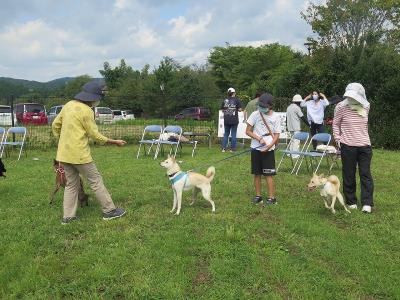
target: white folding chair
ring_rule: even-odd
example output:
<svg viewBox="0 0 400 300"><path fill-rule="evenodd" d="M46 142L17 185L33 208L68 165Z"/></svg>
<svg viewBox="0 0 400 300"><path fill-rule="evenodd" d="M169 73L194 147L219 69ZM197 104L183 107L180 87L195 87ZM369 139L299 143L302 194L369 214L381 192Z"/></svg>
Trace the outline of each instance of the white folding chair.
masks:
<svg viewBox="0 0 400 300"><path fill-rule="evenodd" d="M196 140L191 140L187 141L182 141L180 142L180 146L181 148L184 144L191 145L192 147L192 151L191 156L194 157L195 149L196 151L197 147L198 141Z"/></svg>
<svg viewBox="0 0 400 300"><path fill-rule="evenodd" d="M170 146L170 150L169 154L171 155L173 152L175 157L180 144L180 140L183 131L181 126L174 125L170 125L165 127L161 136L165 136L169 134L170 133L172 133L176 135L176 141L166 140L164 140L160 138L158 142L156 142L157 144L157 149L154 158L158 158L157 157L160 151L163 151L163 146L165 145ZM175 146L175 151L174 149Z"/></svg>
<svg viewBox="0 0 400 300"><path fill-rule="evenodd" d="M2 149L2 144L5 136L6 130L4 127L0 127L0 154Z"/></svg>
<svg viewBox="0 0 400 300"><path fill-rule="evenodd" d="M141 140L139 142L139 148L137 154L137 160L139 157L140 153L142 145L143 145L144 151L145 156L146 154L146 145L149 145L148 153L147 154L149 155L152 148L154 144L155 144L159 141L163 130L161 125L150 125L145 127L143 131ZM154 137L150 139L149 139L147 135L151 135Z"/></svg>
<svg viewBox="0 0 400 300"><path fill-rule="evenodd" d="M20 146L20 149L18 159L19 161L24 145L27 131L25 127L10 127L7 131L7 133L2 143L2 147L0 157L3 157L4 149L5 151L6 146ZM18 136L16 135L20 135L19 141L8 141L11 139L13 140L13 136ZM25 153L26 155L26 151L25 149Z"/></svg>
<svg viewBox="0 0 400 300"><path fill-rule="evenodd" d="M302 163L303 159L305 159L307 167L307 170L309 170L308 164L307 157L310 158L311 168L311 172L317 172L324 157L326 157L327 161L327 164L329 164L328 157L326 151L326 147L325 150L321 152L315 151L309 151L310 147L312 147L312 142L314 141L318 143L323 143L327 145L329 145L329 144L331 140L331 135L327 133L316 133L310 140L308 144L307 149L305 152L301 152L300 155L301 155L300 162L297 169L296 174L297 175ZM313 160L319 158L319 161L314 171L313 164Z"/></svg>
<svg viewBox="0 0 400 300"><path fill-rule="evenodd" d="M309 133L307 132L296 132L291 138L288 144L286 149L279 151L282 152L282 156L277 168L277 172L278 171L284 158L287 156L290 157L292 165L292 169L291 173L292 175L294 171L301 155L301 153L303 153L305 148L306 148L309 137ZM303 144L299 151L290 150L292 146L297 141L298 141ZM295 163L294 162L293 156L298 156Z"/></svg>

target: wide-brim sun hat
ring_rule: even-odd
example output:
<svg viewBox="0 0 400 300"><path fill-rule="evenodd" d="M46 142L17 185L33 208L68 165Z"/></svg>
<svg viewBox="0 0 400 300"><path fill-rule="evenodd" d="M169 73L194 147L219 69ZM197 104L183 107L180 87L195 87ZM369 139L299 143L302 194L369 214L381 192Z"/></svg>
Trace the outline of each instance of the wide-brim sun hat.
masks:
<svg viewBox="0 0 400 300"><path fill-rule="evenodd" d="M367 100L364 87L359 83L351 83L347 85L343 98L344 97L348 97L353 99L360 103L364 108L368 107L369 106L369 102Z"/></svg>
<svg viewBox="0 0 400 300"><path fill-rule="evenodd" d="M293 102L302 102L303 100L301 95L297 94L293 96L292 101Z"/></svg>
<svg viewBox="0 0 400 300"><path fill-rule="evenodd" d="M81 92L75 95L74 99L80 100L85 102L98 101L102 100L104 96L104 89L105 85L103 83L96 81L91 81L82 86L82 90Z"/></svg>

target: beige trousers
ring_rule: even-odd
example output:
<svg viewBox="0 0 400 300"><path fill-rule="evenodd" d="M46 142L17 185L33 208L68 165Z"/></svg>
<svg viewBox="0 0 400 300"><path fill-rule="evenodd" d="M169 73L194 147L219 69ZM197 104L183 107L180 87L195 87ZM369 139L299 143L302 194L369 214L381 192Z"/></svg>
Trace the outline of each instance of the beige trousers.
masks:
<svg viewBox="0 0 400 300"><path fill-rule="evenodd" d="M64 192L63 211L64 209L63 216L64 218L77 216L76 214L78 203L78 195L80 188L80 179L79 174L86 178L90 187L94 192L97 199L101 204L103 213L108 213L116 208L109 193L103 183L103 179L98 171L94 162L84 164L73 164L63 163L66 179L66 186Z"/></svg>

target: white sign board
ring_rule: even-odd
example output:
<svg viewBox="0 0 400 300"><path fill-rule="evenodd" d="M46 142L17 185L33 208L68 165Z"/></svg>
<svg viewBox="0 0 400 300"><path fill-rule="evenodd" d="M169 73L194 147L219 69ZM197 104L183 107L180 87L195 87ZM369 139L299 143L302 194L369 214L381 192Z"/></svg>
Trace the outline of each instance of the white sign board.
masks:
<svg viewBox="0 0 400 300"><path fill-rule="evenodd" d="M244 114L243 112L239 112L238 116L239 118L239 122L237 132L237 138L240 139L250 139L250 137L246 135L245 131L246 131L247 124L244 122ZM275 112L279 117L281 121L281 128L282 132L280 135L280 139L285 139L289 138L289 135L286 128L286 113L284 112ZM219 110L218 127L218 137L223 137L224 133L224 119L222 110Z"/></svg>

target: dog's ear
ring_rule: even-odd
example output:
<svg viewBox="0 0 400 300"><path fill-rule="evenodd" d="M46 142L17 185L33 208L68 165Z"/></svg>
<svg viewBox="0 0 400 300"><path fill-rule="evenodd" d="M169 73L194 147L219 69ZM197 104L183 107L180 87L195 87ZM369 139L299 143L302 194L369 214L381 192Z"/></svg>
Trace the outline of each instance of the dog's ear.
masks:
<svg viewBox="0 0 400 300"><path fill-rule="evenodd" d="M319 175L319 178L324 178L325 176L323 173Z"/></svg>
<svg viewBox="0 0 400 300"><path fill-rule="evenodd" d="M171 159L174 161L172 162L176 162L176 160L175 156L171 156Z"/></svg>

